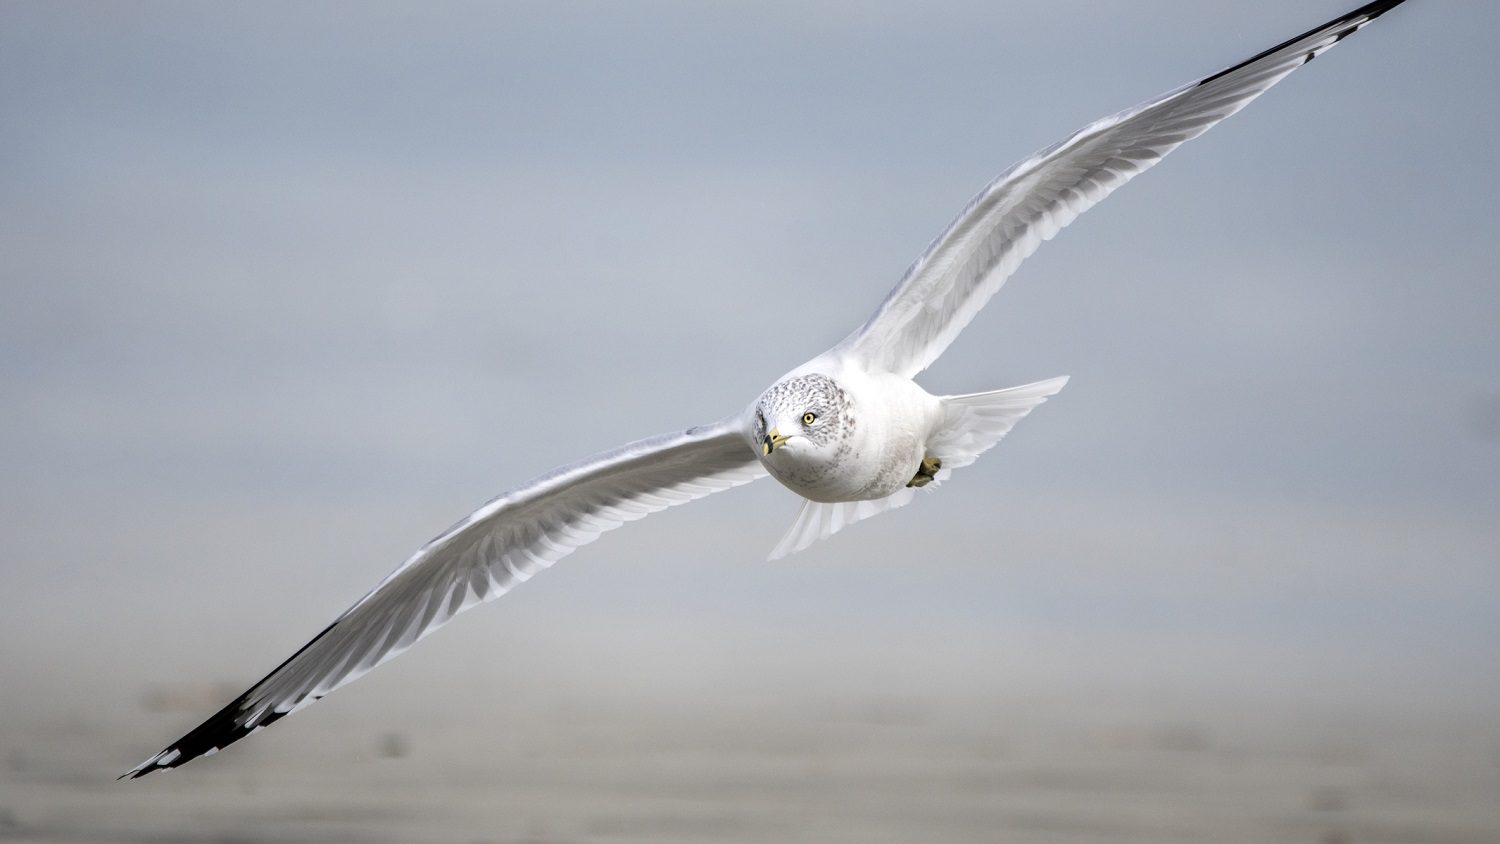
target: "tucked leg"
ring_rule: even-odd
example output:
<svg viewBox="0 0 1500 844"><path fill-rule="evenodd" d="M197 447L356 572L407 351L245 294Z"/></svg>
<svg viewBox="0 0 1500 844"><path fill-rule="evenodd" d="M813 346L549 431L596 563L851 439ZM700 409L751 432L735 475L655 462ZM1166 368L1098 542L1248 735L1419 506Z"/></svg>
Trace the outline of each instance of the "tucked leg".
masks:
<svg viewBox="0 0 1500 844"><path fill-rule="evenodd" d="M908 482L907 487L923 487L932 481L942 465L940 458L928 454L922 461L912 479Z"/></svg>

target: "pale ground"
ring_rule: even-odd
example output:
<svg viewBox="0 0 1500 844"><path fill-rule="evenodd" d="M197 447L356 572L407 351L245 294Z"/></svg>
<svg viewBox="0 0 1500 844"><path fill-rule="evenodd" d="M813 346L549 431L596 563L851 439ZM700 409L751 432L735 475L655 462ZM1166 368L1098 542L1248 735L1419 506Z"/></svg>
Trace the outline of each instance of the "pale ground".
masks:
<svg viewBox="0 0 1500 844"><path fill-rule="evenodd" d="M391 684L364 690L352 706L320 705L211 759L141 781L117 782L114 776L195 719L191 701L134 705L109 723L81 720L63 703L50 713L5 718L0 730L0 840L23 842L592 842L949 842L1437 842L1477 844L1500 841L1500 724L1486 717L1375 716L1245 703L1189 704L1170 699L1121 704L1102 695L1012 695L950 703L925 694L837 696L838 683L820 683L817 692L768 694L754 700L705 690L665 707L637 691L610 703L576 690L543 706L507 701L501 689L461 687L423 721L418 701L384 707Z"/></svg>
<svg viewBox="0 0 1500 844"><path fill-rule="evenodd" d="M326 624L380 554L330 546L328 566L310 540L295 555L262 546L283 531L208 528L200 548L165 547L184 566L153 580L126 562L70 580L69 559L115 559L107 545L132 536L125 526L83 534L99 541L48 569L69 589L35 590L0 615L0 842L525 842L851 842L1234 842L1324 844L1495 844L1500 841L1500 683L1491 628L1492 534L1438 546L1427 532L1326 527L1344 542L1267 517L1254 523L1291 550L1239 559L1221 537L1252 534L1201 528L1176 511L1169 531L1147 518L1128 531L1091 517L1067 533L1018 504L999 508L1030 528L1007 545L1004 557L921 558L921 537L851 531L848 546L787 565L746 563L765 543L739 540L709 500L697 515L716 531L692 533L671 512L611 539L610 552L556 567L513 596L471 613L349 687L208 759L132 782L114 778L191 728ZM984 521L957 499L921 524L962 546ZM319 525L328 543L358 545L363 518ZM759 512L753 498L723 507L723 513ZM719 552L719 535L748 547ZM1439 546L1456 564L1419 553ZM391 533L413 532L392 516Z"/></svg>

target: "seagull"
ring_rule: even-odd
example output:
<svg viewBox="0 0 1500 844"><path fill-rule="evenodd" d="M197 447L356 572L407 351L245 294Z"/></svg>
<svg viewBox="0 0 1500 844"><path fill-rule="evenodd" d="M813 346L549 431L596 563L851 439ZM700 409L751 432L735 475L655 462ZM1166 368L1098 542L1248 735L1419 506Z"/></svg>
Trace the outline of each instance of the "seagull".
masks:
<svg viewBox="0 0 1500 844"><path fill-rule="evenodd" d="M1182 144L1235 113L1289 74L1405 0L1374 1L1228 68L1096 122L1016 163L983 188L913 264L869 319L840 343L784 375L745 409L712 423L644 439L557 469L500 495L427 543L296 653L200 725L123 776L136 778L207 756L305 707L404 651L469 607L496 598L606 532L655 512L770 475L802 499L800 514L770 556L785 557L854 523L909 503L919 490L931 490L996 444L1020 419L1063 388L1066 376L990 392L932 396L912 379L934 362L1023 261L1076 217Z"/></svg>

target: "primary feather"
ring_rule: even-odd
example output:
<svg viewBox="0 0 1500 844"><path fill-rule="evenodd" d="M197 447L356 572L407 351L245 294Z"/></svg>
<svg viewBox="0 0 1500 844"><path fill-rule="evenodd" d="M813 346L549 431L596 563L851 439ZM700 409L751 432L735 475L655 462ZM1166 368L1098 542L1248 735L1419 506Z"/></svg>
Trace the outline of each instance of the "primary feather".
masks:
<svg viewBox="0 0 1500 844"><path fill-rule="evenodd" d="M1011 166L982 190L914 263L870 319L834 349L869 367L911 377L930 366L1035 248L1129 180L1153 166L1174 149L1232 115L1295 70L1404 0L1373 2L1233 66L1099 121Z"/></svg>
<svg viewBox="0 0 1500 844"><path fill-rule="evenodd" d="M745 440L737 415L711 425L642 440L554 471L495 499L428 543L294 655L196 729L130 771L127 776L139 777L213 752L313 702L395 656L466 609L498 597L542 569L625 522L765 476Z"/></svg>

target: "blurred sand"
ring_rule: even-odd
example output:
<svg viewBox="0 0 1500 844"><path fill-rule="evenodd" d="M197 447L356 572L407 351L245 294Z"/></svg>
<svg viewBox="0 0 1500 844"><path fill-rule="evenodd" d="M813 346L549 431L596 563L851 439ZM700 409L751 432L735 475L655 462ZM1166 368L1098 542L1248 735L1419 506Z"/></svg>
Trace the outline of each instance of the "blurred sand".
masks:
<svg viewBox="0 0 1500 844"><path fill-rule="evenodd" d="M426 721L411 723L415 707L336 709L305 713L212 759L140 781L118 782L113 777L196 716L178 709L123 712L116 723L90 723L57 714L5 719L1 733L0 840L23 842L589 842L942 841L1075 842L1474 842L1500 842L1500 730L1494 722L1339 716L1226 703L1133 708L1100 699L1021 696L950 706L919 697L830 699L821 693L803 699L783 694L755 701L702 698L664 707L635 700L554 700L545 707L451 698Z"/></svg>

